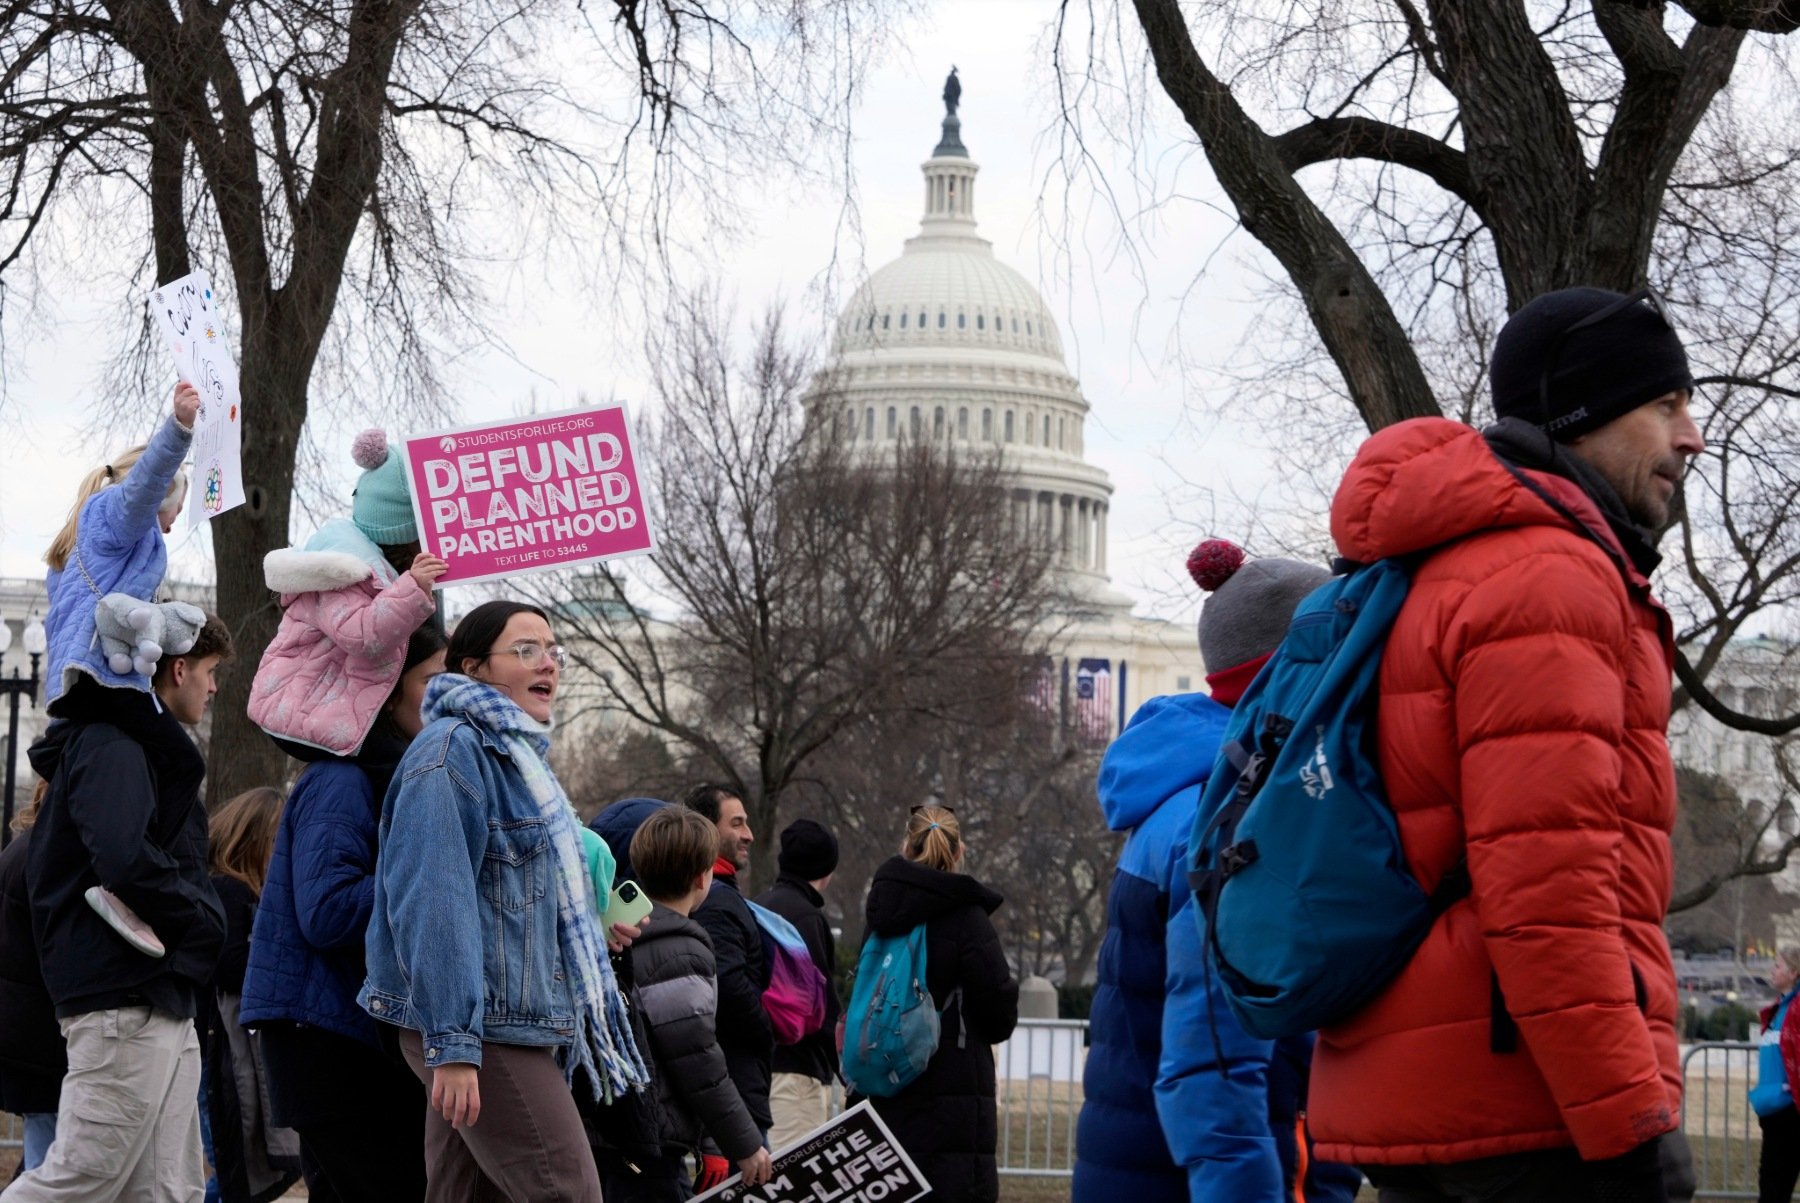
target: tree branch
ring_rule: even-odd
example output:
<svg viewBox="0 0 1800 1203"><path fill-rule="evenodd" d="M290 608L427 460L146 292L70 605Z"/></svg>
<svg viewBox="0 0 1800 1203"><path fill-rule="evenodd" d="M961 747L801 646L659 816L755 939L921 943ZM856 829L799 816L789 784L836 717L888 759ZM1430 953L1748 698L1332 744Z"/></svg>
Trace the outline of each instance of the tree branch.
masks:
<svg viewBox="0 0 1800 1203"><path fill-rule="evenodd" d="M1429 135L1363 116L1319 118L1274 137L1272 141L1285 169L1292 173L1317 163L1337 159L1373 159L1412 169L1431 179L1449 193L1474 206L1476 197L1465 154L1447 143Z"/></svg>
<svg viewBox="0 0 1800 1203"><path fill-rule="evenodd" d="M1227 86L1210 69L1194 45L1178 0L1133 0L1162 86L1203 146L1220 183L1235 206L1244 227L1274 254L1288 273L1367 426L1373 430L1404 419L1441 413L1409 340L1384 293L1344 237L1292 177L1274 141L1245 111Z"/></svg>

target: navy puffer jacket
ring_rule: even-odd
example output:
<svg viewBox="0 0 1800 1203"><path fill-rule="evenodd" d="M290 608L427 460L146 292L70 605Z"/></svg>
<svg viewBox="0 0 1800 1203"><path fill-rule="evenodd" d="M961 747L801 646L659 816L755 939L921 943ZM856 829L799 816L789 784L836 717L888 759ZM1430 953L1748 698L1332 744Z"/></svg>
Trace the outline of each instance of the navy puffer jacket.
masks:
<svg viewBox="0 0 1800 1203"><path fill-rule="evenodd" d="M1201 693L1154 698L1144 704L1106 754L1097 786L1109 828L1129 833L1113 880L1090 1020L1092 1043L1085 1071L1085 1101L1078 1120L1072 1203L1253 1203L1288 1199L1353 1200L1361 1176L1351 1168L1313 1161L1300 1143L1311 1038L1273 1043L1252 1038L1236 1023L1216 977L1208 973L1193 899L1185 880L1188 841L1201 795L1231 712Z"/></svg>
<svg viewBox="0 0 1800 1203"><path fill-rule="evenodd" d="M372 913L381 791L367 770L347 761L329 760L312 763L297 781L284 809L265 888L256 912L240 1018L246 1024L280 1021L305 1023L379 1048L376 1023L355 1001L364 978L364 937Z"/></svg>

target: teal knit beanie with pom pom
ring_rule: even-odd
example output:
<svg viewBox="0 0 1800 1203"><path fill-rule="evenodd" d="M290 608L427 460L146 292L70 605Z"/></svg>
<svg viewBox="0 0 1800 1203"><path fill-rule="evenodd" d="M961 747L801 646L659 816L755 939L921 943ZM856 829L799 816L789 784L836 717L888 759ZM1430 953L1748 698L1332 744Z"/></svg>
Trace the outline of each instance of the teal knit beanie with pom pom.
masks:
<svg viewBox="0 0 1800 1203"><path fill-rule="evenodd" d="M404 459L398 450L390 447L385 433L379 429L368 429L358 435L352 443L352 458L357 465L365 469L353 493L352 518L355 525L377 545L387 546L408 544L417 541L418 535Z"/></svg>

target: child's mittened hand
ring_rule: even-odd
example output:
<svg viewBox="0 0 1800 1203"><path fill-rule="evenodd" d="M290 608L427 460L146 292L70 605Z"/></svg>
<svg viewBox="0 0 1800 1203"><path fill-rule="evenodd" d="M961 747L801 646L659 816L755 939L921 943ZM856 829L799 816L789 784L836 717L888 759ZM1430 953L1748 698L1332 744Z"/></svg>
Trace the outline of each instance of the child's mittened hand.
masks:
<svg viewBox="0 0 1800 1203"><path fill-rule="evenodd" d="M731 1175L731 1162L722 1156L705 1154L700 1157L700 1165L695 1184L695 1191L702 1193L722 1184Z"/></svg>
<svg viewBox="0 0 1800 1203"><path fill-rule="evenodd" d="M182 381L177 384L173 398L173 414L178 423L191 430L195 426L200 400L197 390L189 383Z"/></svg>
<svg viewBox="0 0 1800 1203"><path fill-rule="evenodd" d="M429 591L435 582L447 572L449 566L446 561L427 552L422 552L415 556L409 571L421 587Z"/></svg>

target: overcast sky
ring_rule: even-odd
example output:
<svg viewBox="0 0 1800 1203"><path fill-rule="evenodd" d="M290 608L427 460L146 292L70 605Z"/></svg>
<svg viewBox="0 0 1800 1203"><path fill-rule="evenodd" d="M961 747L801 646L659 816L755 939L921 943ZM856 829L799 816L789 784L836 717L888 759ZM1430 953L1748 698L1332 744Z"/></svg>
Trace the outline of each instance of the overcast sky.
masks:
<svg viewBox="0 0 1800 1203"><path fill-rule="evenodd" d="M999 257L1037 284L1061 326L1070 365L1092 407L1086 453L1114 482L1109 551L1115 585L1139 600L1139 611L1174 618L1193 613L1179 567L1198 530L1213 521L1191 482L1244 491L1258 487L1263 458L1192 403L1209 381L1171 365L1177 347L1190 362L1222 362L1255 314L1247 299L1256 252L1208 200L1216 194L1199 155L1167 123L1167 186L1192 198L1171 207L1138 270L1118 245L1116 222L1098 208L1083 208L1071 222L1059 215L1058 189L1044 186L1057 152L1043 5L1029 0L960 0L904 34L904 45L875 72L855 119L854 169L864 237L837 232L842 199L776 183L752 192L755 234L727 250L718 268L746 320L772 298L786 299L795 328L823 336L829 321L820 274L836 259L836 301L871 271L900 255L902 241L916 232L924 198L919 167L937 140L942 79L954 62L963 81L962 137L981 170L976 216ZM78 431L97 382L98 348L116 346L116 334L98 316L103 298L84 297L73 281L50 329L25 347L6 383L5 470L0 476L0 576L39 575L42 550L63 518L78 476L132 440L124 430L101 446L79 446ZM495 326L514 352L458 366L456 404L462 423L573 405L578 396L645 398L640 325L587 303L552 268L497 291ZM210 576L208 538L188 531L185 516L171 540L174 573L190 579ZM339 438L347 499L349 434ZM16 352L20 332L6 331Z"/></svg>

